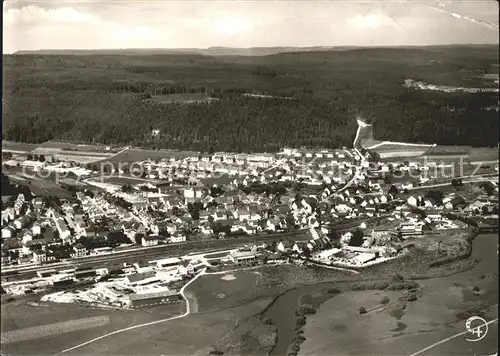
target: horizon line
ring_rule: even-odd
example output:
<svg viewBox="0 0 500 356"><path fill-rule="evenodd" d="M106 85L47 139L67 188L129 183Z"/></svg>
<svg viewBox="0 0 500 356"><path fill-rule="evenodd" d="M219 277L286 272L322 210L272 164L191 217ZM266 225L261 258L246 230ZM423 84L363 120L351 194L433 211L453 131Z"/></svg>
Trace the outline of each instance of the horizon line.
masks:
<svg viewBox="0 0 500 356"><path fill-rule="evenodd" d="M186 50L199 50L222 49L230 49L241 50L282 48L299 49L324 49L347 48L356 49L360 48L364 49L373 48L418 48L464 46L499 46L499 43L442 43L444 44L418 45L329 45L331 46L323 45L295 46L289 45L263 46L242 47L220 46L198 47L138 47L116 48L83 48L79 49L75 48L57 48L35 49L23 49L8 53L1 53L4 55L9 55L22 54L22 52L62 51L122 51L145 50L175 50L179 51Z"/></svg>

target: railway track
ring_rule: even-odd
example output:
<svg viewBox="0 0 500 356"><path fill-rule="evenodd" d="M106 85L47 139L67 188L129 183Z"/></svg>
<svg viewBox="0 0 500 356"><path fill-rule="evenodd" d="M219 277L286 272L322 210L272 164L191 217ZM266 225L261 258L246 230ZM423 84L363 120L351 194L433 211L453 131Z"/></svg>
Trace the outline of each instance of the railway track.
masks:
<svg viewBox="0 0 500 356"><path fill-rule="evenodd" d="M97 268L117 268L123 266L123 263L134 263L142 260L146 261L162 257L177 257L192 253L206 252L211 250L226 249L252 243L258 243L269 242L289 238L299 241L304 241L312 238L307 230L300 230L287 233L260 235L226 239L217 239L194 241L157 246L146 248L140 248L120 251L104 255L98 255L88 256L72 259L66 262L61 262L43 265L38 265L8 268L2 268L1 273L2 282L9 282L23 280L37 277L37 272L54 269L62 269L71 267L80 268L88 267ZM383 219L386 216L381 216L333 225L326 226L330 229L342 230L358 226L363 222L371 222Z"/></svg>

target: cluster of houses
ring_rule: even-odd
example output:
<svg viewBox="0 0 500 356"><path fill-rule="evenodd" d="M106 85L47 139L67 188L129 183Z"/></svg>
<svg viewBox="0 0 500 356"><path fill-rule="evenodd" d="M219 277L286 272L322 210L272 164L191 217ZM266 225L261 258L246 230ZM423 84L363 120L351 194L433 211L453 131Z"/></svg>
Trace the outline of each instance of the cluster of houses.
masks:
<svg viewBox="0 0 500 356"><path fill-rule="evenodd" d="M399 222L398 234L402 236L423 235L427 229L455 229L455 223L443 218L443 214L450 212L494 214L498 199L490 196L470 202L458 195L448 194L440 202L419 194L412 182L388 183L382 175L394 169L426 171L427 167L415 162L379 163L369 166L356 150L298 150L288 149L276 154L234 154L218 153L185 158L143 162L149 182L125 190L111 184L96 185L87 191L75 193L75 199L63 200L60 206L48 206L42 197L26 197L22 194L2 211L2 261L29 260L40 264L54 258L49 247L60 244L68 257L82 257L90 253L81 241L101 240L99 247L105 247L111 234L119 232L121 237L120 244L126 245L138 244L148 248L163 243L181 243L191 239L221 238L229 236L284 232L295 229L317 229L351 219L367 219L379 216L386 216ZM166 168L167 172L164 177L172 183L154 182ZM427 214L424 218L414 210L425 210ZM236 167L239 174L231 175L231 167ZM223 175L218 177L215 170Z"/></svg>
<svg viewBox="0 0 500 356"><path fill-rule="evenodd" d="M456 87L441 85L429 84L421 81L417 81L410 79L405 79L404 85L409 88L415 88L423 90L428 90L441 91L449 93L458 92L474 93L487 92L497 92L500 90L497 88L476 88ZM497 78L494 82L498 82Z"/></svg>

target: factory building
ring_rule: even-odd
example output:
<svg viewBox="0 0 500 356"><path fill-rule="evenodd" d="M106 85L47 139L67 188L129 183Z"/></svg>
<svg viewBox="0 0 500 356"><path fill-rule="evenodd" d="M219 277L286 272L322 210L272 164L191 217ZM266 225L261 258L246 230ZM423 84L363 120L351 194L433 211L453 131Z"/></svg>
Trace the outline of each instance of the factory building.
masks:
<svg viewBox="0 0 500 356"><path fill-rule="evenodd" d="M131 308L138 308L178 302L182 300L180 294L175 290L164 290L166 291L148 293L130 294L128 303Z"/></svg>

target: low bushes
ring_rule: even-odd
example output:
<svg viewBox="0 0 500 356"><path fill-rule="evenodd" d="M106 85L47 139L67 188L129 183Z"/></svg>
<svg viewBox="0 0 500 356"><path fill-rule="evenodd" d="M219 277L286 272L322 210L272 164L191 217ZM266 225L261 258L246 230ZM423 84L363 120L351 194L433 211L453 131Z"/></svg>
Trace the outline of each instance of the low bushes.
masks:
<svg viewBox="0 0 500 356"><path fill-rule="evenodd" d="M414 289L419 287L419 285L417 282L413 281L405 281L403 282L393 283L389 285L386 289L390 291L395 291L409 289Z"/></svg>
<svg viewBox="0 0 500 356"><path fill-rule="evenodd" d="M296 320L296 328L298 329L302 327L306 324L306 318L303 316L298 316Z"/></svg>
<svg viewBox="0 0 500 356"><path fill-rule="evenodd" d="M350 286L350 290L355 291L363 291L367 289L367 285L365 284L354 284Z"/></svg>
<svg viewBox="0 0 500 356"><path fill-rule="evenodd" d="M406 301L412 302L417 300L418 298L416 294L412 292L410 293L408 293L405 299L406 299Z"/></svg>
<svg viewBox="0 0 500 356"><path fill-rule="evenodd" d="M274 325L274 320L271 319L271 318L267 318L262 322L266 325Z"/></svg>
<svg viewBox="0 0 500 356"><path fill-rule="evenodd" d="M346 332L348 329L346 325L342 323L338 324L336 324L331 328L334 330L338 332Z"/></svg>
<svg viewBox="0 0 500 356"><path fill-rule="evenodd" d="M302 327L306 324L306 317L310 315L316 314L316 310L315 306L307 305L301 305L296 309L295 313L297 316L296 320L295 337L293 342L290 346L287 355L297 355L300 349L300 345L306 340Z"/></svg>
<svg viewBox="0 0 500 356"><path fill-rule="evenodd" d="M400 274L395 274L392 279L393 282L402 282L404 279L404 277Z"/></svg>
<svg viewBox="0 0 500 356"><path fill-rule="evenodd" d="M373 289L378 290L384 290L388 288L389 284L388 282L376 282L372 284L373 288Z"/></svg>
<svg viewBox="0 0 500 356"><path fill-rule="evenodd" d="M292 356L296 356L298 353L300 349L300 346L294 343L289 346L289 347L287 355Z"/></svg>
<svg viewBox="0 0 500 356"><path fill-rule="evenodd" d="M297 334L299 335L296 335L295 340L295 342L300 343L304 342L306 339L306 337L301 334Z"/></svg>
<svg viewBox="0 0 500 356"><path fill-rule="evenodd" d="M359 314L366 314L367 312L367 311L365 307L360 307L359 310Z"/></svg>
<svg viewBox="0 0 500 356"><path fill-rule="evenodd" d="M381 301L381 304L385 304L384 305L389 303L390 301L389 297L388 296L384 296Z"/></svg>
<svg viewBox="0 0 500 356"><path fill-rule="evenodd" d="M484 317L484 309L488 306L483 303L483 304L476 305L468 308L468 309L456 312L455 315L458 319L464 320L474 316Z"/></svg>
<svg viewBox="0 0 500 356"><path fill-rule="evenodd" d="M337 294L341 293L341 290L337 288L331 288L326 291L330 294Z"/></svg>
<svg viewBox="0 0 500 356"><path fill-rule="evenodd" d="M347 287L350 291L380 290L397 291L401 290L410 289L414 289L419 287L418 283L414 281L394 281L390 283L386 282L361 283L352 284Z"/></svg>
<svg viewBox="0 0 500 356"><path fill-rule="evenodd" d="M312 315L316 313L316 309L314 307L307 305L303 305L298 308L295 312L297 316L303 316Z"/></svg>

